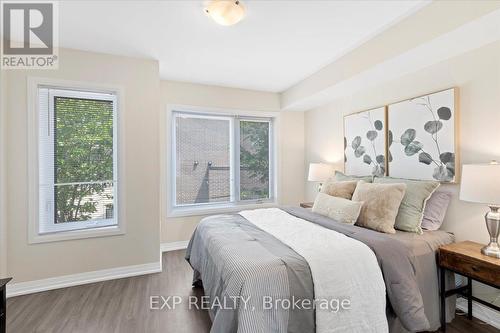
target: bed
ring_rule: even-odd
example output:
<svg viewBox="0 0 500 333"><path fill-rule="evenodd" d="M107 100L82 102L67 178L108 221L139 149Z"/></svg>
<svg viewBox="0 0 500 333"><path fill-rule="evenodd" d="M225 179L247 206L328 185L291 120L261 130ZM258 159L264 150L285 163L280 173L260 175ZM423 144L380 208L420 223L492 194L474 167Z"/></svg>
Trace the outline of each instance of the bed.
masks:
<svg viewBox="0 0 500 333"><path fill-rule="evenodd" d="M453 235L443 231L426 232L422 235L405 232L386 234L356 226L343 224L300 207L284 207L247 211L232 215L218 215L205 218L200 222L191 239L185 257L194 270L193 285L203 288L210 301L209 313L212 320L212 332L302 332L412 332L436 330L440 327L439 316L438 275L436 263L436 248L454 241ZM452 319L454 314L454 299L448 299L447 318ZM350 307L342 308L337 305L347 300ZM315 306L304 306L304 300L308 300ZM453 284L453 276L449 275L448 283Z"/></svg>

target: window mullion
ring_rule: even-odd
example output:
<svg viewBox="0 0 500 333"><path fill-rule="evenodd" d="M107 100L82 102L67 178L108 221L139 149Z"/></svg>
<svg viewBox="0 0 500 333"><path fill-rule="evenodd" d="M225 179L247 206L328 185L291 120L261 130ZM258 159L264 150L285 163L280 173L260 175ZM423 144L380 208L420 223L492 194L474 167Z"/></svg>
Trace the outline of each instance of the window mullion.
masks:
<svg viewBox="0 0 500 333"><path fill-rule="evenodd" d="M233 154L232 153L233 164L231 169L233 170L232 185L234 196L234 202L239 202L240 200L240 151L240 121L239 117L234 117L233 120L233 134L231 143Z"/></svg>
<svg viewBox="0 0 500 333"><path fill-rule="evenodd" d="M52 89L48 89L48 113L47 117L48 121L48 125L47 127L49 131L48 136L50 139L47 146L47 154L43 162L49 172L47 173L48 177L48 186L46 194L46 207L48 208L46 212L45 221L48 226L52 226L55 225L55 192L55 184L56 180L54 161L56 152L55 149L55 105L54 101L55 95Z"/></svg>
<svg viewBox="0 0 500 333"><path fill-rule="evenodd" d="M113 137L112 141L113 157L112 156L113 162L112 170L113 174L112 176L113 192L113 218L116 222L119 218L119 205L121 202L121 198L119 201L119 194L120 186L118 180L121 175L118 168L118 148L119 135L118 124L119 124L118 117L118 100L116 95L112 95L111 97L113 112L112 118L113 126Z"/></svg>
<svg viewBox="0 0 500 333"><path fill-rule="evenodd" d="M275 148L274 126L273 121L269 119L268 123L269 129L268 133L269 133L268 143L269 155L268 154L269 162L269 185L268 183L269 188L268 190L269 192L268 199L274 200L275 194L275 162L276 164L274 146Z"/></svg>

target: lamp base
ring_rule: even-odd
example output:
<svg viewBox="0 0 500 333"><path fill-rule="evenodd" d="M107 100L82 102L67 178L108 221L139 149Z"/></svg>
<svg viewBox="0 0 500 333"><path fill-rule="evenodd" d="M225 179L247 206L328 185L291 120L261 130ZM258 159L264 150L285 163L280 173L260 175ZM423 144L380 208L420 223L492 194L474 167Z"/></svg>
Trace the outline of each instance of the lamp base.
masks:
<svg viewBox="0 0 500 333"><path fill-rule="evenodd" d="M498 243L491 243L481 249L481 253L487 256L498 258L500 258L500 248Z"/></svg>
<svg viewBox="0 0 500 333"><path fill-rule="evenodd" d="M490 206L491 211L487 213L485 217L487 229L490 236L490 240L489 244L481 249L481 253L485 255L497 258L500 258L500 247L498 243L498 239L500 231L500 214L499 207Z"/></svg>

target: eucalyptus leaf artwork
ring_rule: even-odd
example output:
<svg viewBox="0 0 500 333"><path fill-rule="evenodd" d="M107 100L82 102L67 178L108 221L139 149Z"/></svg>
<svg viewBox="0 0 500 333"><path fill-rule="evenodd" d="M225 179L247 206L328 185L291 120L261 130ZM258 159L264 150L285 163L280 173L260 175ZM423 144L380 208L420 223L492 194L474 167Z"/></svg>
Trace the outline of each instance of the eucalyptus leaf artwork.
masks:
<svg viewBox="0 0 500 333"><path fill-rule="evenodd" d="M369 175L384 176L386 172L386 168L385 163L386 159L385 152L385 133L386 129L385 120L385 107L379 108L349 115L344 117L344 154L345 172L351 175L364 176Z"/></svg>
<svg viewBox="0 0 500 333"><path fill-rule="evenodd" d="M393 104L389 106L388 113L389 124L388 139L389 172L392 177L431 180L436 180L442 182L452 182L456 181L455 165L456 161L455 148L455 89L447 90Z"/></svg>

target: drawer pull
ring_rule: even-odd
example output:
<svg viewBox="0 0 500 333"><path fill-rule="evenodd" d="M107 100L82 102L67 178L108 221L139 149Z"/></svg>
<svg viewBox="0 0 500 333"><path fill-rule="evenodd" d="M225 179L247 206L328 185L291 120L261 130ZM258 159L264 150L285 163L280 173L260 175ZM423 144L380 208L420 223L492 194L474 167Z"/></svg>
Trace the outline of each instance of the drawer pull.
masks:
<svg viewBox="0 0 500 333"><path fill-rule="evenodd" d="M474 272L478 272L480 269L479 268L475 266L471 266L471 267Z"/></svg>

